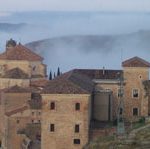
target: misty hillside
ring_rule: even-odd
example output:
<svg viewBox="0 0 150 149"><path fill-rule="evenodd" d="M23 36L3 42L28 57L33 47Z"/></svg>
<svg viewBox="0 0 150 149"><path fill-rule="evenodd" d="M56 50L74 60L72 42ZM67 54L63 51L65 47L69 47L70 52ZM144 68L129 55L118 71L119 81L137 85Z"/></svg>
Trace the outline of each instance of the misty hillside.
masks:
<svg viewBox="0 0 150 149"><path fill-rule="evenodd" d="M139 50L143 50L150 51L150 31L145 31L143 30L134 33L117 35L82 35L68 36L52 38L38 41L30 42L32 43L27 43L26 46L44 55L47 50L53 52L51 51L59 50L63 49L71 51L74 50L78 50L81 52L99 52L103 53L104 52L108 52L116 49L116 48L133 50L135 49Z"/></svg>
<svg viewBox="0 0 150 149"><path fill-rule="evenodd" d="M8 23L0 23L0 31L3 32L14 32L21 29L27 25L26 23L20 23L16 24Z"/></svg>
<svg viewBox="0 0 150 149"><path fill-rule="evenodd" d="M36 41L26 44L26 46L34 50L43 56L48 67L53 70L60 66L62 70L69 70L75 68L103 68L104 65L107 68L116 69L120 68L121 64L122 61L135 56L138 56L145 59L145 60L149 61L150 49L150 31L146 30L140 31L127 34L113 35L79 35L59 37L52 38L38 41Z"/></svg>

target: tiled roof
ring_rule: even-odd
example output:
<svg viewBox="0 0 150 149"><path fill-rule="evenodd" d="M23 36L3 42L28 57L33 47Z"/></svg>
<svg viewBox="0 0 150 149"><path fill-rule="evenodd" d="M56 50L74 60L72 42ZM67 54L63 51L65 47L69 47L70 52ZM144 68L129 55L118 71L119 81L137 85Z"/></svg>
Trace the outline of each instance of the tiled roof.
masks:
<svg viewBox="0 0 150 149"><path fill-rule="evenodd" d="M119 74L123 71L121 70L116 70L92 69L75 69L73 70L68 72L60 76L55 78L54 80L50 81L44 89L43 91L44 93L48 93L69 94L73 93L75 94L80 93L78 94L90 93L93 91L94 83L91 81L94 79L117 79L119 78Z"/></svg>
<svg viewBox="0 0 150 149"><path fill-rule="evenodd" d="M5 92L6 93L29 93L33 91L29 88L31 87L25 88L21 87L16 85L17 86L13 86L9 88L2 89L1 91Z"/></svg>
<svg viewBox="0 0 150 149"><path fill-rule="evenodd" d="M22 70L19 68L13 68L13 69L6 71L5 75L1 77L6 78L22 79L28 79L29 78L28 74L27 74Z"/></svg>
<svg viewBox="0 0 150 149"><path fill-rule="evenodd" d="M6 51L4 53L0 54L0 59L13 60L21 60L36 61L42 61L43 59L42 57L35 53L31 51L31 50L20 44L19 44L14 47L10 47L6 48Z"/></svg>
<svg viewBox="0 0 150 149"><path fill-rule="evenodd" d="M43 93L49 94L47 93L54 94L88 94L92 92L93 88L93 84L91 80L86 76L81 75L77 73L76 73L74 70L70 71L50 81L49 82L45 88L43 89Z"/></svg>
<svg viewBox="0 0 150 149"><path fill-rule="evenodd" d="M146 61L145 60L138 57L134 57L132 58L127 60L123 62L122 61L122 66L125 67L150 67L150 63Z"/></svg>
<svg viewBox="0 0 150 149"><path fill-rule="evenodd" d="M28 109L28 106L22 106L24 107L20 107L16 109L6 112L5 115L10 116L15 114L19 112L22 112Z"/></svg>
<svg viewBox="0 0 150 149"><path fill-rule="evenodd" d="M40 79L36 80L31 80L31 81L30 85L34 87L42 87L46 86L49 81L50 80L43 79Z"/></svg>
<svg viewBox="0 0 150 149"><path fill-rule="evenodd" d="M75 69L74 71L77 73L83 74L87 76L92 79L118 79L119 75L122 71L123 70L115 70L101 69Z"/></svg>

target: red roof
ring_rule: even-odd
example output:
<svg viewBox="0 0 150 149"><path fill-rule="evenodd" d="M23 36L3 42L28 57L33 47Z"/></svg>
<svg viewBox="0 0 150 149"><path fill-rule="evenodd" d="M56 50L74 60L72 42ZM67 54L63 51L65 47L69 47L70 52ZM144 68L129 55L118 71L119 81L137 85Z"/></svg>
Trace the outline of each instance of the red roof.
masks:
<svg viewBox="0 0 150 149"><path fill-rule="evenodd" d="M28 109L28 106L22 106L24 107L20 107L18 108L5 113L7 116L10 116L15 114L19 112L22 112Z"/></svg>
<svg viewBox="0 0 150 149"><path fill-rule="evenodd" d="M122 66L125 67L150 67L150 63L141 58L137 57L133 57L133 58L127 60L123 62L122 61Z"/></svg>
<svg viewBox="0 0 150 149"><path fill-rule="evenodd" d="M24 88L16 85L8 88L1 89L0 91L7 93L31 93L32 91L33 90L29 87Z"/></svg>
<svg viewBox="0 0 150 149"><path fill-rule="evenodd" d="M0 59L13 60L21 60L36 61L42 61L43 59L43 58L29 49L24 46L20 44L19 44L14 47L10 47L6 48L6 51L4 53L0 54Z"/></svg>

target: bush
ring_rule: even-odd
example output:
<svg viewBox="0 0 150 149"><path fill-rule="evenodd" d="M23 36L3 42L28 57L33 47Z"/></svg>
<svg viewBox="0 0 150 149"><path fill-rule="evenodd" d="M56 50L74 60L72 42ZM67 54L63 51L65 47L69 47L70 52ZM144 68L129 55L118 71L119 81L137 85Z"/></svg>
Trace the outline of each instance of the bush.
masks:
<svg viewBox="0 0 150 149"><path fill-rule="evenodd" d="M145 117L141 117L139 120L139 123L145 123Z"/></svg>

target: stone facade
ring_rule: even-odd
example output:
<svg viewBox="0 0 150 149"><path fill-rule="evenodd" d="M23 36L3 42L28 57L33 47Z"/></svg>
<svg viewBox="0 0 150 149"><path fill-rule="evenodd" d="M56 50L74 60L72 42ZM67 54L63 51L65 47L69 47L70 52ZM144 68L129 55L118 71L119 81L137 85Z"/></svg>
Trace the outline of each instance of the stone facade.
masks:
<svg viewBox="0 0 150 149"><path fill-rule="evenodd" d="M125 81L124 92L125 112L125 118L132 121L133 120L139 117L143 116L148 116L148 97L145 97L146 94L144 88L143 81L148 80L149 78L149 69L146 67L124 67L124 75ZM136 108L138 109L137 113L138 112L136 116L136 113L134 117L133 113L133 109ZM135 89L138 91L138 95L134 97L133 94L133 93Z"/></svg>
<svg viewBox="0 0 150 149"><path fill-rule="evenodd" d="M124 81L124 92L123 96L124 100L124 117L126 121L133 121L137 120L141 117L147 117L150 110L150 104L144 88L143 81L149 80L149 71L150 63L143 60L137 57L132 58L122 63L123 70L88 69L75 69L61 75L50 81L46 80L46 66L43 62L43 58L21 45L10 39L7 43L6 51L0 55L0 122L0 140L4 149L20 149L22 146L27 147L31 140L36 138L36 135L41 136L41 149L82 149L89 141L89 132L93 132L96 136L99 132L102 136L105 132L107 134L109 130L105 131L101 130L91 130L91 123L92 125L94 120L99 122L104 121L106 122L115 120L117 118L118 106L120 101L119 92L120 87L119 84L119 74L123 73ZM33 136L28 137L26 133L28 128L28 133L33 130ZM115 129L109 132L114 133ZM39 124L37 125L32 126L32 124Z"/></svg>
<svg viewBox="0 0 150 149"><path fill-rule="evenodd" d="M91 95L86 94L80 95L82 94L62 94L64 95L56 94L44 94L43 93L42 98L44 104L42 110L42 149L49 149L49 147L53 148L54 149L82 149L83 146L87 143L88 143L89 135L90 118L90 114L91 104L90 106L91 100ZM55 109L50 109L50 106L51 102L55 102ZM75 105L76 103L80 103L80 108L79 110L75 110ZM50 125L54 123L54 131L50 131ZM79 132L75 132L75 125L79 125ZM76 144L74 143L74 139L80 139L80 144L79 142Z"/></svg>

